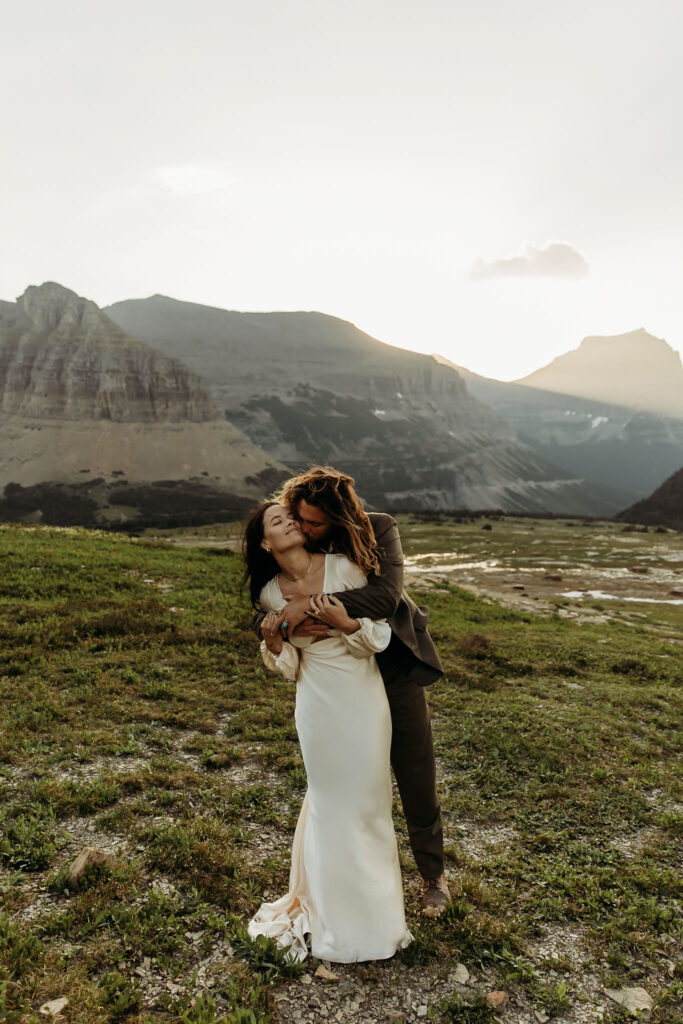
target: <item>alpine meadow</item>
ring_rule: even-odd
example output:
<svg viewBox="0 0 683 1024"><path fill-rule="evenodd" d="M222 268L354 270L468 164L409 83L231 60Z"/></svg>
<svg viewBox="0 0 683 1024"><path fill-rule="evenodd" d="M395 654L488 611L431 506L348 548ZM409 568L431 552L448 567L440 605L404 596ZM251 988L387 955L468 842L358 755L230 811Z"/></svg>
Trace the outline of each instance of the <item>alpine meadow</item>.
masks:
<svg viewBox="0 0 683 1024"><path fill-rule="evenodd" d="M413 943L391 961L357 965L295 964L269 940L248 941L243 925L260 901L286 887L291 839L306 785L293 722L294 686L263 668L240 585L239 524L140 538L95 531L7 525L0 527L1 870L0 1021L37 1022L46 1003L78 1024L177 1022L181 1024L264 1024L268 1021L516 1021L525 1013L543 1020L620 1022L633 1019L625 1001L639 991L653 1024L680 1021L680 783L675 764L680 745L681 615L675 599L629 601L613 580L628 573L637 589L647 575L683 581L683 542L680 533L600 522L421 515L399 517L412 591L431 606L430 626L447 672L430 690L453 905L439 921L420 921L416 877L398 804L395 813ZM589 572L611 573L614 600L590 596ZM560 596L578 575L587 589L580 596ZM92 851L79 878L73 863L85 847ZM488 586L467 575L488 566Z"/></svg>

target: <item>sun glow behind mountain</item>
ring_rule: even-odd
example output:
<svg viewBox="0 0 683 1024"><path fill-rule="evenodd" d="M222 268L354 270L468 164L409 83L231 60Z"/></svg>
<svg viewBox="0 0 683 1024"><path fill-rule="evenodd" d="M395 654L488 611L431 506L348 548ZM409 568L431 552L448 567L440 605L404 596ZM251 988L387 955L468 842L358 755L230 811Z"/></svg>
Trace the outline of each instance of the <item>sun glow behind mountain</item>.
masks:
<svg viewBox="0 0 683 1024"><path fill-rule="evenodd" d="M623 1L616 22L611 7L579 0L571 8L529 0L476 6L460 0L426 0L419 8L378 0L371 5L311 5L305 0L237 6L208 0L167 0L161 20L152 6L124 0L96 17L83 17L83 0L40 1L8 11L3 25L9 43L2 70L14 100L2 134L7 159L1 170L8 205L3 219L2 296L13 298L30 282L62 279L101 304L163 292L190 301L241 310L317 310L344 318L386 342L425 352L436 351L483 374L509 379L529 373L592 334L618 334L643 326L681 351L683 311L678 299L683 268L680 244L682 139L670 126L680 122L683 68L679 59L681 5Z"/></svg>

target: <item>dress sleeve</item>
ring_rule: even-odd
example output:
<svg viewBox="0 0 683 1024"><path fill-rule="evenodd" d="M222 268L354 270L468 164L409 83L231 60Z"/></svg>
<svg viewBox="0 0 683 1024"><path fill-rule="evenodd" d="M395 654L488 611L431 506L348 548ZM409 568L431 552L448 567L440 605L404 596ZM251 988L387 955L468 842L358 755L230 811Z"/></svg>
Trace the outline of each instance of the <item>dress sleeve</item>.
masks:
<svg viewBox="0 0 683 1024"><path fill-rule="evenodd" d="M291 644L284 641L280 654L276 656L268 649L264 641L262 641L260 647L262 658L266 667L273 671L280 672L288 681L296 681L298 675L299 665L299 651Z"/></svg>
<svg viewBox="0 0 683 1024"><path fill-rule="evenodd" d="M389 644L391 637L391 629L387 622L382 620L377 621L367 618L359 618L360 628L354 633L349 635L341 634L351 655L357 658L369 657L385 649Z"/></svg>

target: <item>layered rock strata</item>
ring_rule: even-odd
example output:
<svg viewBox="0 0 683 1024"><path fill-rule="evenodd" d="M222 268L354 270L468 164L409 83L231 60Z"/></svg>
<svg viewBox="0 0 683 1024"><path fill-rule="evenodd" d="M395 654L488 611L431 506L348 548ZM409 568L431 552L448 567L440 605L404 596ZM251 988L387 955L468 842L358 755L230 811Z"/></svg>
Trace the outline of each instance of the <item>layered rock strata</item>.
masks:
<svg viewBox="0 0 683 1024"><path fill-rule="evenodd" d="M220 415L198 377L179 361L153 349L130 336L103 314L95 304L54 283L29 288L14 304L0 303L0 412L11 415L70 420L108 420L114 422L203 422L219 419Z"/></svg>
<svg viewBox="0 0 683 1024"><path fill-rule="evenodd" d="M194 479L219 491L257 498L267 490L262 481L281 478L287 471L223 417L198 376L177 359L157 351L126 333L93 304L58 284L29 287L16 303L0 302L0 489L9 483L27 486L48 482L81 485L90 480L137 483Z"/></svg>

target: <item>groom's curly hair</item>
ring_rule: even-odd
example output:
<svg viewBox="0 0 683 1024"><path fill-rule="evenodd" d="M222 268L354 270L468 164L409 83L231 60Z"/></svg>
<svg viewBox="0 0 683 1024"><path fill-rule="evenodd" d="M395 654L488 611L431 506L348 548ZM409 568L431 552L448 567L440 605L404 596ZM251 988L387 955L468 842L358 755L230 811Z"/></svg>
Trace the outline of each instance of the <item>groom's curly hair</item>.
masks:
<svg viewBox="0 0 683 1024"><path fill-rule="evenodd" d="M334 551L345 555L367 575L371 572L380 573L376 541L370 521L355 490L353 478L330 467L314 466L306 472L288 480L274 497L295 513L301 499L319 509L329 517L332 527L329 544Z"/></svg>

